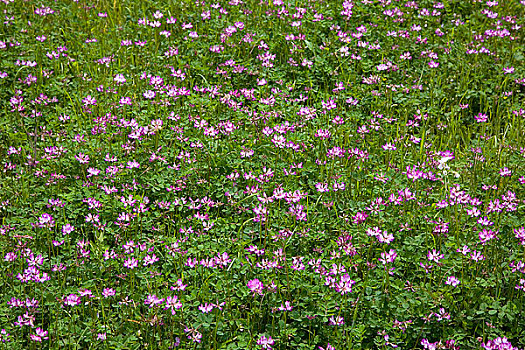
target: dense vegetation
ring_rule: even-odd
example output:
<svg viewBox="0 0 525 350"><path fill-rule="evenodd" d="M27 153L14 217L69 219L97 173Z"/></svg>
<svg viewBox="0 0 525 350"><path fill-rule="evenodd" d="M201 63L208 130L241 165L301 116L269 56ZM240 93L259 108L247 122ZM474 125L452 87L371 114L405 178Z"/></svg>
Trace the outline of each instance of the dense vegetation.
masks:
<svg viewBox="0 0 525 350"><path fill-rule="evenodd" d="M150 1L109 0L2 0L3 23L0 32L0 349L59 349L388 349L516 349L525 347L525 178L524 41L525 1L283 0Z"/></svg>

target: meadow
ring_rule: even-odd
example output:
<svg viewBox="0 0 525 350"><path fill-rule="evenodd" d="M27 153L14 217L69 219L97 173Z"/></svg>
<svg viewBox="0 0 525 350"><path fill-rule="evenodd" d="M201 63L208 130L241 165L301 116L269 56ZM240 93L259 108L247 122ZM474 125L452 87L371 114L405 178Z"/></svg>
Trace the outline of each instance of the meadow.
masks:
<svg viewBox="0 0 525 350"><path fill-rule="evenodd" d="M0 51L0 349L422 349L457 349L516 350L525 348L525 38L525 0L336 0L72 0L1 0Z"/></svg>

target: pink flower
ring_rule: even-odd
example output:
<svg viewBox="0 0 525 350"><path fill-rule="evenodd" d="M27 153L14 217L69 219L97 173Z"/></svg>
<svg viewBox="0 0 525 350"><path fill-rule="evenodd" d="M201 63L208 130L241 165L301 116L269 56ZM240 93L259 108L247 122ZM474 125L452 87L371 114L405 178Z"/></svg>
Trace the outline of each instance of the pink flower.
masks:
<svg viewBox="0 0 525 350"><path fill-rule="evenodd" d="M168 296L166 299L166 303L164 309L165 310L166 310L170 309L173 316L174 314L175 316L175 310L177 310L181 308L182 306L182 304L176 295L172 296L174 297Z"/></svg>
<svg viewBox="0 0 525 350"><path fill-rule="evenodd" d="M278 310L283 311L291 311L293 308L290 302L289 301L285 301L285 303L281 305L278 309Z"/></svg>
<svg viewBox="0 0 525 350"><path fill-rule="evenodd" d="M81 300L81 299L78 295L74 294L71 294L64 299L64 304L67 306L72 306L72 307L80 304Z"/></svg>
<svg viewBox="0 0 525 350"><path fill-rule="evenodd" d="M383 232L379 233L376 237L380 243L385 243L390 244L394 239L394 238L393 234L390 234L386 231L381 231Z"/></svg>
<svg viewBox="0 0 525 350"><path fill-rule="evenodd" d="M74 158L82 164L87 164L89 161L89 156L82 153L80 153L74 157Z"/></svg>
<svg viewBox="0 0 525 350"><path fill-rule="evenodd" d="M445 282L447 285L452 285L453 287L457 287L461 282L454 276L450 276L446 279L448 280Z"/></svg>
<svg viewBox="0 0 525 350"><path fill-rule="evenodd" d="M54 218L49 214L45 213L40 216L37 226L42 228L46 227L49 228L53 227L55 223Z"/></svg>
<svg viewBox="0 0 525 350"><path fill-rule="evenodd" d="M482 344L482 347L487 350L510 349L509 350L515 349L510 342L506 337L499 337L492 340L489 339L487 342Z"/></svg>
<svg viewBox="0 0 525 350"><path fill-rule="evenodd" d="M421 341L421 345L423 345L424 349L433 350L438 349L439 346L441 346L441 341L437 342L431 343L426 339L422 339Z"/></svg>
<svg viewBox="0 0 525 350"><path fill-rule="evenodd" d="M123 266L129 269L133 269L138 266L138 260L133 258L130 258L124 262Z"/></svg>
<svg viewBox="0 0 525 350"><path fill-rule="evenodd" d="M397 258L397 254L395 250L391 248L389 252L382 252L381 255L381 259L380 257L379 261L386 265L388 263L394 263L395 259Z"/></svg>
<svg viewBox="0 0 525 350"><path fill-rule="evenodd" d="M525 227L522 226L522 227L513 230L514 234L515 232L515 237L519 240L521 245L525 245Z"/></svg>
<svg viewBox="0 0 525 350"><path fill-rule="evenodd" d="M105 298L109 298L110 296L114 296L116 293L114 289L110 288L104 288L103 293L102 291L102 296Z"/></svg>
<svg viewBox="0 0 525 350"><path fill-rule="evenodd" d="M439 260L444 258L444 254L441 254L440 251L436 251L434 248L431 253L430 250L427 255L428 260L431 261L439 262Z"/></svg>
<svg viewBox="0 0 525 350"><path fill-rule="evenodd" d="M132 105L132 101L130 97L122 97L121 99L120 97L119 103L122 105Z"/></svg>
<svg viewBox="0 0 525 350"><path fill-rule="evenodd" d="M74 231L75 230L74 226L73 226L69 224L66 224L62 226L62 231L63 235L67 235Z"/></svg>
<svg viewBox="0 0 525 350"><path fill-rule="evenodd" d="M272 345L274 344L274 341L271 336L267 337L263 335L258 339L257 344L262 346L262 349L272 349Z"/></svg>
<svg viewBox="0 0 525 350"><path fill-rule="evenodd" d="M84 104L84 106L92 105L96 105L97 103L96 99L94 98L90 95L87 96L87 97L82 100L82 101Z"/></svg>
<svg viewBox="0 0 525 350"><path fill-rule="evenodd" d="M499 172L500 176L505 177L510 177L512 175L512 171L506 167L505 167L499 170Z"/></svg>
<svg viewBox="0 0 525 350"><path fill-rule="evenodd" d="M396 146L390 143L387 143L381 147L385 150L394 151L397 149Z"/></svg>
<svg viewBox="0 0 525 350"><path fill-rule="evenodd" d="M153 294L149 294L146 298L144 302L145 305L149 305L149 308L152 308L160 305L164 302L164 298L159 298L155 295ZM174 305L172 301L169 306ZM176 298L176 296L173 298L172 299Z"/></svg>
<svg viewBox="0 0 525 350"><path fill-rule="evenodd" d="M331 316L329 320L329 325L333 325L338 326L344 325L344 318L340 316L335 316L337 317Z"/></svg>
<svg viewBox="0 0 525 350"><path fill-rule="evenodd" d="M156 93L154 91L148 90L147 91L143 93L144 98L149 99L153 99L155 97Z"/></svg>
<svg viewBox="0 0 525 350"><path fill-rule="evenodd" d="M48 332L40 328L37 328L35 331L36 334L30 334L31 341L32 340L36 342L42 342L42 340L44 340L48 339L47 334L48 336Z"/></svg>
<svg viewBox="0 0 525 350"><path fill-rule="evenodd" d="M159 259L155 254L152 254L152 256L148 255L146 255L145 259L144 257L144 261L143 265L145 266L150 265L160 260Z"/></svg>
<svg viewBox="0 0 525 350"><path fill-rule="evenodd" d="M195 329L189 328L185 328L184 332L189 333L187 336L188 338L194 342L199 343L201 342L202 334Z"/></svg>
<svg viewBox="0 0 525 350"><path fill-rule="evenodd" d="M247 284L248 288L255 294L263 295L262 290L263 292L264 287L263 283L259 280L257 279L253 279L255 280L250 280Z"/></svg>
<svg viewBox="0 0 525 350"><path fill-rule="evenodd" d="M480 261L485 259L485 257L480 253L482 252L474 251L473 251L470 256L472 260L476 261Z"/></svg>
<svg viewBox="0 0 525 350"><path fill-rule="evenodd" d="M475 118L478 123L482 123L487 121L488 120L488 116L486 114L480 113L475 117Z"/></svg>
<svg viewBox="0 0 525 350"><path fill-rule="evenodd" d="M205 303L206 304L202 304L198 307L201 312L206 314L212 311L214 307L213 304Z"/></svg>

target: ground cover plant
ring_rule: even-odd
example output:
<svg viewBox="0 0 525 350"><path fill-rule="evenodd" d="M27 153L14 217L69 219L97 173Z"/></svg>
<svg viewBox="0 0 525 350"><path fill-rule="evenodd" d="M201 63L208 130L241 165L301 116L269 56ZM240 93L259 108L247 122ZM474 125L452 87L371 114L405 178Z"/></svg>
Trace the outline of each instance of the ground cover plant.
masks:
<svg viewBox="0 0 525 350"><path fill-rule="evenodd" d="M257 0L175 1L1 0L2 24L0 31L0 349L388 349L525 349L525 176L524 43L525 1Z"/></svg>

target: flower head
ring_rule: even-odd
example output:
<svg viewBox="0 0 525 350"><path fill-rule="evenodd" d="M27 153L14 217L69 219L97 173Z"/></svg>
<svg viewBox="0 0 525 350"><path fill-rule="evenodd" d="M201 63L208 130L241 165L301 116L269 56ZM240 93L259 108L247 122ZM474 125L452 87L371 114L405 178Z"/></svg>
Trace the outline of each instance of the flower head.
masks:
<svg viewBox="0 0 525 350"><path fill-rule="evenodd" d="M257 342L257 345L261 345L262 347L262 349L272 349L272 345L274 344L274 341L271 336L265 337L267 336L261 335Z"/></svg>
<svg viewBox="0 0 525 350"><path fill-rule="evenodd" d="M247 284L248 288L255 294L263 295L263 290L264 286L262 282L261 281L257 279L252 279L254 280L250 280Z"/></svg>

